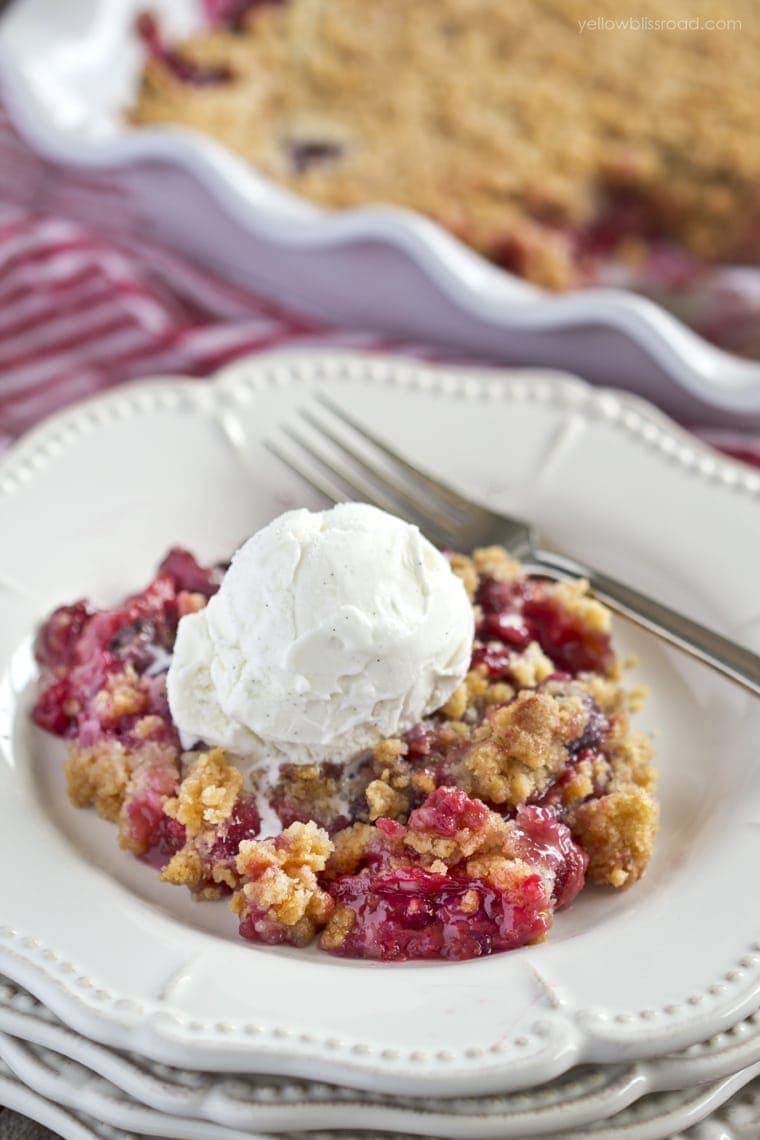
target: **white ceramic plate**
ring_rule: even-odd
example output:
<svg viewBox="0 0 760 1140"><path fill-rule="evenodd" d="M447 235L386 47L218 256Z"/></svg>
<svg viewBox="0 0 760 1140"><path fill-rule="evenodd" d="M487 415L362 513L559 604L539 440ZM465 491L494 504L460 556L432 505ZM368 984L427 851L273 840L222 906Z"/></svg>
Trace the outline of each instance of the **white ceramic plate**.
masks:
<svg viewBox="0 0 760 1140"><path fill-rule="evenodd" d="M229 1128L191 1118L156 1112L135 1101L86 1068L53 1052L0 1034L0 1104L9 1080L32 1093L36 1107L44 1097L43 1105L56 1107L67 1127L90 1127L98 1137L111 1129L119 1129L119 1140L137 1140L137 1136L155 1136L175 1140L265 1140L268 1134L236 1128ZM757 1108L749 1089L742 1099L742 1090L750 1086L760 1065L719 1081L678 1092L645 1097L641 1102L611 1119L578 1131L569 1128L545 1134L545 1140L648 1140L677 1140L686 1128L690 1140L715 1140L716 1132L710 1125L698 1126L713 1113L717 1113L716 1126L729 1115L744 1119L745 1125L759 1122ZM361 1132L354 1126L349 1134L353 1140L416 1140L412 1133L366 1131L367 1121L361 1118ZM344 1140L345 1132L288 1132L281 1140ZM734 1097L744 1104L744 1112L738 1107L718 1113ZM440 1140L450 1134L444 1128L428 1134L431 1140ZM731 1140L736 1133L717 1132L718 1140ZM757 1132L746 1131L742 1134L756 1140ZM19 1099L13 1098L13 1107L19 1107Z"/></svg>
<svg viewBox="0 0 760 1140"><path fill-rule="evenodd" d="M285 1078L201 1073L153 1063L142 1057L109 1050L71 1031L28 992L0 978L0 1033L54 1052L79 1063L93 1074L93 1084L99 1089L98 1076L110 1084L112 1100L123 1094L158 1112L246 1131L260 1130L276 1134L299 1129L353 1129L358 1118L366 1129L402 1130L413 1135L445 1137L455 1140L518 1140L550 1134L560 1128L577 1130L620 1113L649 1094L685 1090L704 1084L715 1084L760 1064L760 1014L684 1052L626 1065L580 1066L545 1086L514 1094L451 1099L407 1098Z"/></svg>
<svg viewBox="0 0 760 1140"><path fill-rule="evenodd" d="M128 129L122 113L132 100L142 55L133 31L135 13L145 7L145 0L17 0L0 23L0 73L3 95L18 127L43 155L67 166L117 174L127 195L112 221L123 229L129 216L139 236L154 234L220 270L291 305L334 322L455 347L484 358L568 368L596 382L629 388L649 397L682 421L760 426L760 365L714 349L656 304L626 291L604 288L551 296L483 260L425 217L403 210L377 206L329 213L267 181L214 140L185 129ZM171 31L181 35L200 23L201 0L150 0ZM109 224L90 197L83 220Z"/></svg>
<svg viewBox="0 0 760 1140"><path fill-rule="evenodd" d="M659 731L664 825L653 864L643 883L621 896L589 891L557 923L547 944L471 963L388 966L336 960L320 953L250 946L238 940L225 906L197 905L117 849L110 825L68 806L63 790L60 743L31 728L26 714L32 695L31 630L51 605L75 597L113 598L146 581L168 544L183 542L204 557L220 557L278 511L310 497L264 450L261 440L319 385L419 461L497 506L519 510L536 521L546 540L621 575L753 646L760 643L760 618L752 561L760 547L760 477L715 456L637 400L597 391L563 376L432 369L388 358L289 353L234 364L215 384L166 380L132 386L72 409L30 434L0 466L0 667L3 723L0 727L0 875L3 897L0 966L82 1034L174 1064L208 1069L287 1073L382 1090L450 1096L517 1089L550 1079L578 1062L638 1060L697 1042L747 1016L760 1002L760 917L757 913L755 867L760 839L759 703L651 638L620 627L618 641L641 658L641 673L654 687L643 724Z"/></svg>

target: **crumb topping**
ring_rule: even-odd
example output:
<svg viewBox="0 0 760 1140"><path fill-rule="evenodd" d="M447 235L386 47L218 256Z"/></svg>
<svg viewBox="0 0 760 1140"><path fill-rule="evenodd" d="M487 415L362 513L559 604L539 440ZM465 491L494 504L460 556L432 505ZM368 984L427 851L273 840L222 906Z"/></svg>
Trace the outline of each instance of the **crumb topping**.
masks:
<svg viewBox="0 0 760 1140"><path fill-rule="evenodd" d="M658 820L651 738L631 731L630 716L641 700L640 690L626 688L624 665L613 652L608 611L590 596L585 582L555 584L526 577L502 549L489 548L451 559L472 598L476 629L470 671L445 706L401 736L386 739L348 764L283 765L273 786L246 788L240 770L220 748L182 754L168 710L164 677L150 675L157 640L170 647L177 614L205 603L207 594L182 583L214 591L219 573L199 567L185 551L169 556L177 579L162 575L118 612L93 613L83 602L57 610L40 632L37 651L44 681L34 713L37 724L70 739L66 773L70 800L116 823L121 847L160 866L163 883L186 886L198 900L229 898L244 939L303 947L319 934L321 948L333 954L390 960L475 957L538 941L545 936L556 911L569 904L587 880L616 888L628 887L642 875L652 854ZM261 797L265 797L285 829L277 836L261 836ZM93 658L79 668L80 638Z"/></svg>
<svg viewBox="0 0 760 1140"><path fill-rule="evenodd" d="M207 827L219 825L229 817L242 787L243 779L239 769L227 762L223 749L217 748L201 753L193 759L188 773L182 781L177 797L168 800L164 806L165 813L182 824L190 836L195 835Z"/></svg>
<svg viewBox="0 0 760 1140"><path fill-rule="evenodd" d="M554 664L549 657L545 654L537 641L531 641L525 650L520 653L513 654L509 662L509 670L513 679L521 689L534 688L556 671Z"/></svg>
<svg viewBox="0 0 760 1140"><path fill-rule="evenodd" d="M582 803L572 814L572 830L589 856L588 877L591 882L610 885L616 888L628 887L641 877L651 857L658 823L658 810L656 802L644 787L632 785L624 790L612 792L608 795Z"/></svg>
<svg viewBox="0 0 760 1140"><path fill-rule="evenodd" d="M107 677L104 688L97 692L93 700L94 709L101 721L113 723L123 717L142 713L146 708L147 696L133 667L128 666L124 672L116 672Z"/></svg>
<svg viewBox="0 0 760 1140"><path fill-rule="evenodd" d="M243 920L254 920L257 913L266 914L268 923L296 929L299 943L306 935L308 940L325 924L333 907L333 900L319 885L317 874L324 870L334 846L326 832L311 821L307 823L294 822L277 838L241 842L237 859L237 869L243 883L231 900L231 908Z"/></svg>
<svg viewBox="0 0 760 1140"><path fill-rule="evenodd" d="M449 556L450 564L453 572L460 578L471 601L473 601L479 582L479 575L472 558L462 554L454 553Z"/></svg>
<svg viewBox="0 0 760 1140"><path fill-rule="evenodd" d="M589 718L589 709L578 696L556 697L546 692L526 691L520 692L512 703L494 708L474 732L472 742L465 752L461 764L468 793L491 803L515 806L544 791L568 761L567 745L582 735Z"/></svg>
<svg viewBox="0 0 760 1140"><path fill-rule="evenodd" d="M314 819L319 825L329 829L340 816L340 779L338 765L329 764L287 764L280 769L279 778L269 793L269 797L284 827L295 821L307 822Z"/></svg>
<svg viewBox="0 0 760 1140"><path fill-rule="evenodd" d="M82 747L72 743L65 765L65 771L68 795L71 803L80 808L93 806L101 817L112 822L117 820L125 795L135 757L117 740L105 739L92 746Z"/></svg>
<svg viewBox="0 0 760 1140"><path fill-rule="evenodd" d="M237 27L208 30L147 62L130 120L139 125L177 124L205 131L228 145L269 177L328 207L347 207L382 201L416 209L434 218L471 245L549 288L566 288L582 275L582 254L599 230L631 261L660 235L704 260L751 260L757 256L760 155L755 122L760 90L757 65L760 32L752 0L717 3L713 0L642 0L636 14L653 20L737 17L742 31L647 30L579 31L581 24L621 16L613 0L547 0L538 7L529 0L417 0L411 13L405 0L389 0L370 11L362 0L290 0L284 4L256 5Z"/></svg>
<svg viewBox="0 0 760 1140"><path fill-rule="evenodd" d="M476 548L472 555L472 561L479 579L489 578L498 582L511 583L517 581L521 574L521 564L510 556L502 546L492 546L483 548Z"/></svg>
<svg viewBox="0 0 760 1140"><path fill-rule="evenodd" d="M381 778L371 781L367 787L365 793L369 808L369 820L374 821L381 817L386 817L395 819L403 816L409 810L409 798L405 791L392 787L390 772L386 769L382 774Z"/></svg>
<svg viewBox="0 0 760 1140"><path fill-rule="evenodd" d="M333 850L326 867L329 876L334 877L353 874L361 863L372 845L378 837L377 829L366 823L358 822L340 831L335 837Z"/></svg>
<svg viewBox="0 0 760 1140"><path fill-rule="evenodd" d="M561 606L563 610L577 619L580 625L592 633L609 634L611 627L611 611L600 602L589 595L589 582L584 579L572 580L568 579L549 586L547 592Z"/></svg>

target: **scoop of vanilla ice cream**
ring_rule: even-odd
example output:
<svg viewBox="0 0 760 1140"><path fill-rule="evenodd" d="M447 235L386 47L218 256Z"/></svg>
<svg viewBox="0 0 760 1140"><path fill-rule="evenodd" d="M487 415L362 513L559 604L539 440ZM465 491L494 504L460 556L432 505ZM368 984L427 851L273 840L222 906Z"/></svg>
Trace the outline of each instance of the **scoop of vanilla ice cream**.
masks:
<svg viewBox="0 0 760 1140"><path fill-rule="evenodd" d="M414 526L366 504L347 503L317 514L304 509L287 512L254 535L237 551L218 591L204 609L181 618L167 683L171 712L184 740L222 746L251 762L345 760L383 738L399 734L445 703L468 671L474 630L472 609L463 586L444 557Z"/></svg>

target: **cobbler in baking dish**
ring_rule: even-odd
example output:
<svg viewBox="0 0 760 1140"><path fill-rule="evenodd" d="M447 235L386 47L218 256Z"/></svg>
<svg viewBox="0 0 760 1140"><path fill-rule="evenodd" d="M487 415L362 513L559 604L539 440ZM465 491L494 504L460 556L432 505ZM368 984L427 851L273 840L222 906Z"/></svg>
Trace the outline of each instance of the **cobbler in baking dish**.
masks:
<svg viewBox="0 0 760 1140"><path fill-rule="evenodd" d="M760 92L758 21L752 0L723 5L692 0L645 0L628 27L613 0L512 0L416 0L367 5L360 0L216 0L207 7L214 20L207 30L178 45L165 46L155 19L144 14L139 27L150 51L130 119L139 125L176 124L198 128L221 140L271 178L326 206L344 207L381 202L409 207L432 217L488 257L535 282L557 289L594 281L610 259L635 267L655 253L680 253L680 273L704 263L757 262L760 255L760 146L755 121Z"/></svg>
<svg viewBox="0 0 760 1140"><path fill-rule="evenodd" d="M66 774L70 801L117 824L120 846L159 868L163 882L187 887L200 901L227 896L245 940L302 947L313 941L333 955L389 961L474 958L543 940L556 912L570 905L586 883L626 889L643 875L652 852L658 819L651 741L628 726L641 694L627 689L611 639L610 615L579 580L554 583L526 575L501 547L442 555L406 523L353 503L322 514L292 511L247 541L228 566L201 566L188 551L172 549L147 588L113 608L96 608L82 600L55 610L40 629L35 647L42 680L33 715L38 726L67 740Z"/></svg>

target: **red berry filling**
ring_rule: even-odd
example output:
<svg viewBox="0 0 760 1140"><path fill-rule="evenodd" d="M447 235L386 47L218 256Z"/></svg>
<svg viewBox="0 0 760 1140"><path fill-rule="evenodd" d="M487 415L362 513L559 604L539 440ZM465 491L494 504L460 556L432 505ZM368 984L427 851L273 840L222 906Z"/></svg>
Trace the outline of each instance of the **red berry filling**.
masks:
<svg viewBox="0 0 760 1140"><path fill-rule="evenodd" d="M200 64L188 58L179 51L166 45L162 36L157 18L152 13L144 12L137 17L136 26L137 34L144 44L150 55L161 60L177 79L192 86L206 86L229 82L233 77L233 71L225 64Z"/></svg>
<svg viewBox="0 0 760 1140"><path fill-rule="evenodd" d="M614 661L609 635L595 630L584 624L553 595L551 587L539 580L523 579L507 582L485 577L479 587L475 600L482 609L482 616L477 629L477 641L473 654L473 666L484 664L490 677L508 676L511 651L523 650L530 641L536 641L558 669L572 675L589 671L606 672Z"/></svg>
<svg viewBox="0 0 760 1140"><path fill-rule="evenodd" d="M450 837L465 829L477 831L483 828L490 814L489 810L481 800L471 800L461 788L440 787L433 791L422 804L409 815L408 827L414 830L430 832L441 837Z"/></svg>
<svg viewBox="0 0 760 1140"><path fill-rule="evenodd" d="M524 945L544 936L550 925L553 909L568 905L583 886L587 857L573 841L569 830L549 808L519 808L515 822L505 823L480 801L469 798L460 788L439 787L410 815L407 828L393 820L377 820L380 843L369 845L359 873L343 876L327 886L338 907L336 922L344 923L347 910L352 916L345 938L323 938L323 947L338 955L400 961L412 958L467 959ZM447 867L441 856L455 860Z"/></svg>
<svg viewBox="0 0 760 1140"><path fill-rule="evenodd" d="M173 739L175 734L169 716L163 680L155 674L166 670L179 619L191 603L194 593L208 597L217 590L222 576L218 567L202 568L188 552L174 548L166 558L156 578L145 589L114 610L91 611L83 601L57 609L43 625L36 640L35 653L46 683L36 702L32 717L39 726L60 736L78 737L80 743L91 745L100 731L126 736L140 717L153 714L165 720ZM110 684L115 685L122 674L133 691L130 704L115 700L110 706L94 699Z"/></svg>
<svg viewBox="0 0 760 1140"><path fill-rule="evenodd" d="M260 817L254 796L243 795L238 800L230 816L222 827L210 851L209 859L210 863L229 862L234 863L240 844L244 840L256 838L261 826Z"/></svg>
<svg viewBox="0 0 760 1140"><path fill-rule="evenodd" d="M525 598L523 613L530 626L535 638L558 668L572 674L590 671L606 673L612 662L613 656L609 635L590 630L582 625L566 610L551 597L547 597L540 585Z"/></svg>
<svg viewBox="0 0 760 1140"><path fill-rule="evenodd" d="M69 665L74 650L85 626L91 615L86 603L81 600L71 605L60 607L51 615L40 629L35 642L35 655L42 668L52 668Z"/></svg>
<svg viewBox="0 0 760 1140"><path fill-rule="evenodd" d="M129 849L137 853L147 853L167 837L163 807L165 800L176 792L179 776L177 765L168 762L163 764L151 765L137 771L132 778L122 811L122 837Z"/></svg>
<svg viewBox="0 0 760 1140"><path fill-rule="evenodd" d="M56 610L39 631L35 647L43 682L32 716L42 728L73 740L66 765L71 801L118 822L121 845L162 868L162 878L209 898L229 893L244 939L304 946L321 931L321 948L337 955L391 961L432 958L462 960L526 945L544 937L555 911L570 905L586 879L618 886L637 880L646 865L657 824L646 753L628 743L626 713L606 698L614 661L604 619L582 591L519 576L505 580L482 572L475 598L477 628L471 664L483 667L458 690L459 701L347 765L284 765L268 801L287 831L261 840L258 800L241 786L241 774L219 748L182 756L166 695L166 675L180 618L202 607L220 586L223 567L201 567L186 550L171 549L149 587L112 609L92 610L83 600ZM586 673L604 676L605 685L597 689Z"/></svg>
<svg viewBox="0 0 760 1140"><path fill-rule="evenodd" d="M262 7L276 6L285 2L285 0L203 0L206 17L210 24L221 24L235 31L241 30L248 13Z"/></svg>
<svg viewBox="0 0 760 1140"><path fill-rule="evenodd" d="M455 871L445 874L438 874L412 865L397 870L377 873L369 871L341 879L331 888L331 894L338 904L351 910L355 917L353 926L343 943L332 951L339 956L368 958L389 961L438 958L462 960L516 948L539 939L549 928L549 903L540 874L527 875L507 893L482 880L472 879Z"/></svg>
<svg viewBox="0 0 760 1140"><path fill-rule="evenodd" d="M588 858L584 851L573 841L570 830L557 820L556 816L551 810L536 806L525 806L518 810L517 821L525 840L524 856L528 862L537 862L550 869L554 876L552 896L556 910L564 908L570 904L584 885Z"/></svg>

